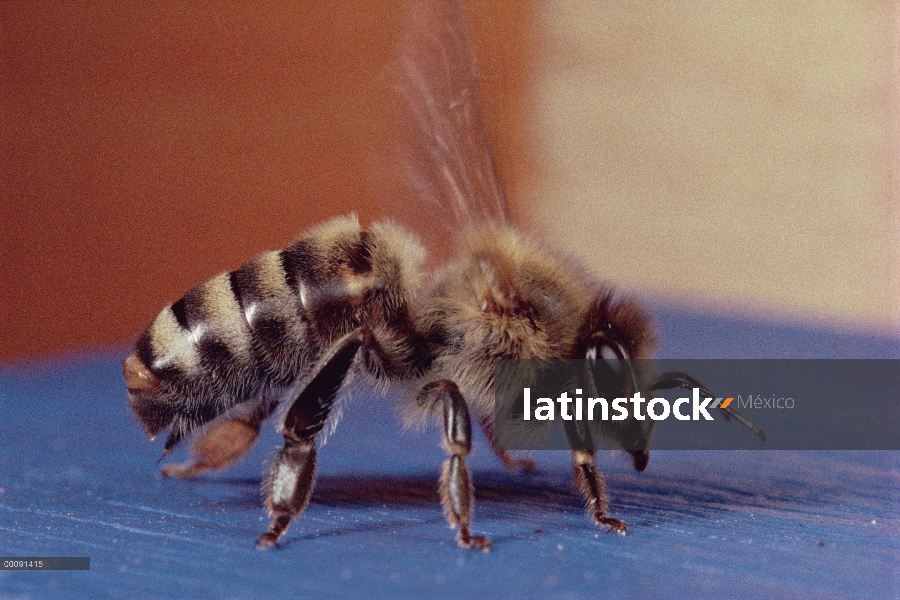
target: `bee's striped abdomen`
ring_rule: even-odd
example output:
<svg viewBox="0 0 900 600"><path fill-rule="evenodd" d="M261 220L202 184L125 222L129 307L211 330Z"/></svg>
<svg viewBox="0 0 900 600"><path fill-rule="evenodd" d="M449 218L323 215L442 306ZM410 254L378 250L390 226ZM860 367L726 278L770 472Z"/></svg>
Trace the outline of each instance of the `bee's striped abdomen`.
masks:
<svg viewBox="0 0 900 600"><path fill-rule="evenodd" d="M166 404L176 411L170 441L173 446L184 433L210 420L231 406L257 394L264 383L253 347L250 327L245 319L239 298L233 287L231 274L220 274L192 289L185 296L162 311L138 341L137 355L150 371L166 385L153 401Z"/></svg>
<svg viewBox="0 0 900 600"><path fill-rule="evenodd" d="M408 283L419 266L421 250L414 239L390 226L376 226L380 236L362 230L354 216L327 221L284 250L265 253L229 273L221 274L193 288L183 297L162 311L138 341L135 356L126 368L126 378L138 383L129 387L131 403L151 435L172 424L168 447L174 446L185 434L239 403L259 398L293 383L328 345L363 324L385 336L400 323L410 324ZM146 386L144 375L159 383L154 387ZM410 352L391 342L390 351Z"/></svg>
<svg viewBox="0 0 900 600"><path fill-rule="evenodd" d="M308 316L296 288L290 284L296 278L296 273L286 269L282 260L282 252L268 252L247 263L231 274L242 306L242 314L249 332L253 354L258 362L262 377L266 383L274 385L288 385L319 351L318 344L310 337Z"/></svg>

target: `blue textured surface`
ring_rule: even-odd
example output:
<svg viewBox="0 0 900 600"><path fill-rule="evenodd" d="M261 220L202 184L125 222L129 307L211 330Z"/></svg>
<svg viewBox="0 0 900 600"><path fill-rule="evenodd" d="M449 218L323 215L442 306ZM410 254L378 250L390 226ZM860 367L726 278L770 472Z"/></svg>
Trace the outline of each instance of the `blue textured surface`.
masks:
<svg viewBox="0 0 900 600"><path fill-rule="evenodd" d="M262 471L280 441L269 427L250 456L231 470L187 482L160 479L156 463L162 442L148 443L127 409L117 353L0 370L0 555L90 555L91 571L0 572L0 598L151 597L287 598L296 597L606 597L813 597L898 598L900 588L900 452L653 452L647 472L634 473L624 453L602 453L597 459L609 479L613 514L630 523L629 536L607 535L589 523L575 494L565 453L535 455L540 471L532 476L507 473L478 437L471 463L477 488L475 530L492 536L495 548L489 555L458 550L437 504L436 479L443 457L437 429L402 434L390 403L355 401L321 453L319 482L310 508L289 530L281 549L257 552L252 541L268 524L258 499ZM665 341L661 355L705 357L899 357L898 341L659 311Z"/></svg>

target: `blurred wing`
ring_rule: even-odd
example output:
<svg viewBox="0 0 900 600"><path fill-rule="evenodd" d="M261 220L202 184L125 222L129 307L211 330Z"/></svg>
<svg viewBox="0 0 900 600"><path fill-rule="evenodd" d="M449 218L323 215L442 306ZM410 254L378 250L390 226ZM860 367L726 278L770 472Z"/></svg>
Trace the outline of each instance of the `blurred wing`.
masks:
<svg viewBox="0 0 900 600"><path fill-rule="evenodd" d="M407 126L408 138L402 158L404 168L417 199L428 203L427 208L446 214L456 225L467 225L484 220L503 223L509 220L506 201L495 170L482 119L480 101L473 62L466 41L460 7L453 1L412 2L407 12L400 52L398 93L408 120Z"/></svg>

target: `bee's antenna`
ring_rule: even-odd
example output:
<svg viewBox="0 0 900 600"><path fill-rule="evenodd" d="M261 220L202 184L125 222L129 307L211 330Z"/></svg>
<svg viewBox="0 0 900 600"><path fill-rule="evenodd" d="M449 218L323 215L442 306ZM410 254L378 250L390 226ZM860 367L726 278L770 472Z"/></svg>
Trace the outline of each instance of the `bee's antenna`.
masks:
<svg viewBox="0 0 900 600"><path fill-rule="evenodd" d="M766 441L766 435L764 431L761 427L739 412L729 407L725 407L723 410L727 417L735 419L739 423L747 428L757 436L762 441Z"/></svg>

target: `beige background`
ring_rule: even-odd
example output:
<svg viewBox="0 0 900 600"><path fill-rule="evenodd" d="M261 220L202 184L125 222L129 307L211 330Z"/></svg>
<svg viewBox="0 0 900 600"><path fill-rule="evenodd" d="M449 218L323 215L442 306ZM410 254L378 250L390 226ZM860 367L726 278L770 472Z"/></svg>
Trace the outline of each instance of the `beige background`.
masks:
<svg viewBox="0 0 900 600"><path fill-rule="evenodd" d="M480 71L490 137L515 215L531 228L586 259L597 271L640 293L697 308L865 331L897 332L900 291L897 190L890 177L897 174L897 9L890 3L819 0L811 2L541 2L472 0L463 4ZM165 305L196 283L265 250L284 246L309 224L355 209L364 220L404 212L405 200L386 158L398 138L383 70L396 53L402 2L192 3L172 0L154 3L53 3L17 0L0 6L0 362L127 342Z"/></svg>
<svg viewBox="0 0 900 600"><path fill-rule="evenodd" d="M718 1L574 3L552 2L540 5L541 48L533 114L535 146L543 156L542 169L531 190L531 223L586 257L595 269L642 293L694 306L837 327L896 332L900 317L898 197L890 182L898 167L894 133L897 88L890 85L891 69L897 68L896 8L887 3L818 0L810 2L768 2Z"/></svg>

